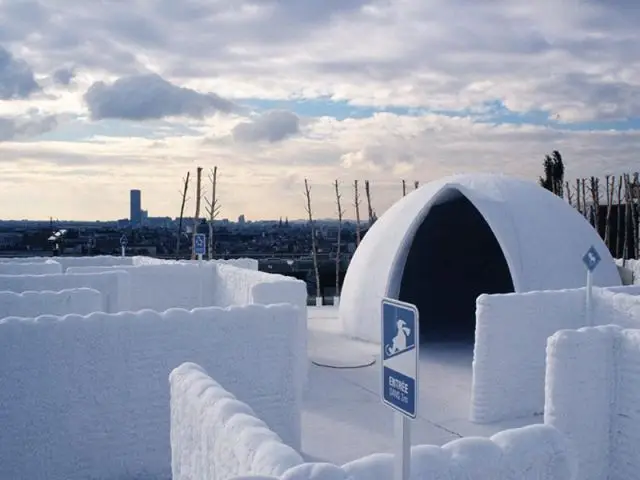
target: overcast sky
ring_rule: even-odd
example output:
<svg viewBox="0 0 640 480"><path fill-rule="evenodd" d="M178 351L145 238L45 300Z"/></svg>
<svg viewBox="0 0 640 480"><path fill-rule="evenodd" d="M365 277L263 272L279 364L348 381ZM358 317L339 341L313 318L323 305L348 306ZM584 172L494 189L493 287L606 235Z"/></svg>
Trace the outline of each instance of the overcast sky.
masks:
<svg viewBox="0 0 640 480"><path fill-rule="evenodd" d="M304 217L303 178L310 179L317 216L334 216L332 181L341 180L348 216L352 216L352 180L371 180L374 207L380 213L401 196L401 180L425 182L454 172L495 171L537 179L544 155L558 148L566 159L568 177L637 171L640 157L640 3L636 0L99 0L0 0L0 218L116 219L128 217L128 190L139 187L150 216L179 215L181 178L199 164L206 170L218 165L221 217L235 218L243 212L249 218Z"/></svg>

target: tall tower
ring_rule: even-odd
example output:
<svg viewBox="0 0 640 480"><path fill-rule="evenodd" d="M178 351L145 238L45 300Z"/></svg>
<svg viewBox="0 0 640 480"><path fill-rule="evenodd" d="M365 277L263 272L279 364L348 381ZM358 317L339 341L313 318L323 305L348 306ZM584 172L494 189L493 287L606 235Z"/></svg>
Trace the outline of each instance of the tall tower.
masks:
<svg viewBox="0 0 640 480"><path fill-rule="evenodd" d="M132 226L137 227L141 226L142 220L141 191L136 189L130 191L130 222Z"/></svg>

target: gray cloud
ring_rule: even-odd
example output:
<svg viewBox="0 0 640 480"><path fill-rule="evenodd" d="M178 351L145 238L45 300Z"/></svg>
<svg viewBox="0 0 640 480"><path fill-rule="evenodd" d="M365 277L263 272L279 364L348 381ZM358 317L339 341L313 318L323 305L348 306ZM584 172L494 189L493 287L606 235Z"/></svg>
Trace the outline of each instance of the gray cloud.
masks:
<svg viewBox="0 0 640 480"><path fill-rule="evenodd" d="M7 50L0 46L0 100L22 99L27 98L41 89L35 79L34 73L30 66L24 61L16 58Z"/></svg>
<svg viewBox="0 0 640 480"><path fill-rule="evenodd" d="M5 142L15 140L22 140L34 137L53 130L58 126L58 118L54 115L47 115L45 116L34 116L9 118L5 117L0 117L0 142Z"/></svg>
<svg viewBox="0 0 640 480"><path fill-rule="evenodd" d="M243 143L251 143L264 141L272 143L281 141L291 136L298 134L300 130L300 120L298 116L292 112L280 110L274 110L262 114L248 121L239 124L235 126L232 132L234 140Z"/></svg>
<svg viewBox="0 0 640 480"><path fill-rule="evenodd" d="M110 85L101 81L94 83L84 95L85 101L90 111L92 119L96 120L110 118L133 120L159 119L164 117L179 116L202 118L206 115L218 112L229 113L238 109L235 104L212 93L204 94L191 89L179 87L165 80L157 74L143 74L120 78Z"/></svg>
<svg viewBox="0 0 640 480"><path fill-rule="evenodd" d="M73 80L75 76L74 69L69 67L65 67L58 69L51 75L54 82L59 85L63 85L66 86L70 85Z"/></svg>

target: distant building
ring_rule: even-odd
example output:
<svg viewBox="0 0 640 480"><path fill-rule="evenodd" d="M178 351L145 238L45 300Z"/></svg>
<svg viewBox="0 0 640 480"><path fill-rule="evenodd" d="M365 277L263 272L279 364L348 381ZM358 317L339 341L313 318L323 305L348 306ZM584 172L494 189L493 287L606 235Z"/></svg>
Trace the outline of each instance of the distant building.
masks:
<svg viewBox="0 0 640 480"><path fill-rule="evenodd" d="M142 223L142 213L141 194L140 190L135 189L130 191L130 222L133 227L140 227Z"/></svg>
<svg viewBox="0 0 640 480"><path fill-rule="evenodd" d="M246 222L245 215L243 214L239 216L238 221L238 222L240 225L244 225Z"/></svg>

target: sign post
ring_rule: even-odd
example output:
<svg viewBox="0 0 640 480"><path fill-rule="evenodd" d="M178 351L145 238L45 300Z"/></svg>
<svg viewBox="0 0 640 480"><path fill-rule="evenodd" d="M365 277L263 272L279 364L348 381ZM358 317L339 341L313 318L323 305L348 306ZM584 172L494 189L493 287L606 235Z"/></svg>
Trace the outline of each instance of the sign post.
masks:
<svg viewBox="0 0 640 480"><path fill-rule="evenodd" d="M203 273L202 269L203 263L203 257L206 252L206 235L196 233L194 236L194 252L197 256L199 264L200 286L199 298L200 302L200 306L203 307Z"/></svg>
<svg viewBox="0 0 640 480"><path fill-rule="evenodd" d="M410 420L416 418L417 414L419 383L418 371L419 359L419 316L417 308L413 305L395 300L385 298L382 302L382 350L381 354L382 362L382 390L381 395L383 403L395 411L395 422L397 447L395 455L394 480L408 480L410 475L411 427Z"/></svg>
<svg viewBox="0 0 640 480"><path fill-rule="evenodd" d="M586 322L587 326L592 326L592 290L593 284L592 275L595 270L601 261L601 257L595 247L591 246L582 259L587 269L586 299Z"/></svg>
<svg viewBox="0 0 640 480"><path fill-rule="evenodd" d="M128 244L128 240L126 234L123 234L120 239L121 252L121 256L124 257L126 256L126 248Z"/></svg>

